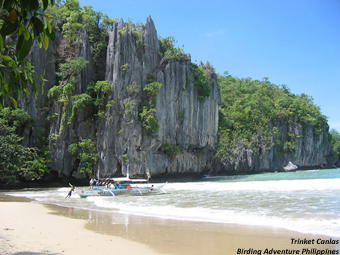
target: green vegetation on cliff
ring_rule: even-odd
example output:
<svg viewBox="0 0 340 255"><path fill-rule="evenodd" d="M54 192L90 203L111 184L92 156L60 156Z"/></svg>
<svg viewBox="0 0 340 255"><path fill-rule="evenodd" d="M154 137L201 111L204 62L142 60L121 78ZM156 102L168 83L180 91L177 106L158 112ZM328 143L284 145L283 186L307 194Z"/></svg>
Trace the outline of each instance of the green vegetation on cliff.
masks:
<svg viewBox="0 0 340 255"><path fill-rule="evenodd" d="M141 121L143 129L145 130L147 134L151 136L156 134L159 131L160 127L158 121L155 116L156 111L155 104L157 94L161 88L163 84L156 81L155 82L155 77L153 73L149 73L147 77L148 81L148 83L144 85L143 90L144 92L145 90L144 100L140 103L139 108L139 120Z"/></svg>
<svg viewBox="0 0 340 255"><path fill-rule="evenodd" d="M330 132L330 138L332 146L330 157L333 161L334 160L340 159L340 133L333 129Z"/></svg>
<svg viewBox="0 0 340 255"><path fill-rule="evenodd" d="M63 35L63 52L66 58L70 58L74 53L71 47L78 37L78 33L81 29L85 29L87 31L91 48L90 47L94 67L95 81L104 79L105 73L105 63L106 51L108 34L108 30L112 29L115 19L110 19L106 13L93 11L92 6L85 6L81 7L78 0L67 0L63 3L59 2L52 8L48 9L49 13L53 16L55 21L54 23L61 31Z"/></svg>
<svg viewBox="0 0 340 255"><path fill-rule="evenodd" d="M204 70L202 62L200 66L199 66L193 63L191 63L190 66L192 71L194 75L194 88L196 89L200 100L205 101L205 98L209 96L211 92L211 88L205 69Z"/></svg>
<svg viewBox="0 0 340 255"><path fill-rule="evenodd" d="M164 60L184 60L188 59L188 54L185 54L183 48L176 48L174 45L174 43L178 42L173 38L175 37L161 37L160 39L159 37L160 50L159 54L163 57Z"/></svg>
<svg viewBox="0 0 340 255"><path fill-rule="evenodd" d="M262 81L249 78L242 79L226 74L224 76L218 75L218 81L221 93L222 102L219 114L220 117L219 122L220 146L216 155L223 159L228 158L233 159L229 152L233 149L241 146L256 151L261 148L271 149L271 139L275 134L278 138L277 129L269 130L269 124L284 123L297 123L302 125L313 126L315 135L320 135L323 127L327 122L327 118L320 113L320 108L313 103L313 98L305 94L297 95L291 93L286 85L278 86L268 81L268 78L263 78ZM298 138L292 134L288 134L291 139L284 144L276 144L276 146L281 146L283 151L291 151L295 149L295 144Z"/></svg>
<svg viewBox="0 0 340 255"><path fill-rule="evenodd" d="M78 143L74 143L69 145L68 150L72 155L75 159L80 160L79 164L80 168L80 172L83 173L91 174L93 170L94 166L98 159L97 154L97 152L95 146L92 140L90 139L84 139Z"/></svg>

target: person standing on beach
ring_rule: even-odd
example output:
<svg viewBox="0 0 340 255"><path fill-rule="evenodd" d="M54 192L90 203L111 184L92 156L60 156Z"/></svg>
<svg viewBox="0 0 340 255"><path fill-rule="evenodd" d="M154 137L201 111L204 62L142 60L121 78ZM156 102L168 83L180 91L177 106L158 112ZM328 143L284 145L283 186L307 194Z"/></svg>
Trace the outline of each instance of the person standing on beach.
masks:
<svg viewBox="0 0 340 255"><path fill-rule="evenodd" d="M71 197L73 190L74 192L75 187L72 185L70 190L67 196L65 197L67 198Z"/></svg>

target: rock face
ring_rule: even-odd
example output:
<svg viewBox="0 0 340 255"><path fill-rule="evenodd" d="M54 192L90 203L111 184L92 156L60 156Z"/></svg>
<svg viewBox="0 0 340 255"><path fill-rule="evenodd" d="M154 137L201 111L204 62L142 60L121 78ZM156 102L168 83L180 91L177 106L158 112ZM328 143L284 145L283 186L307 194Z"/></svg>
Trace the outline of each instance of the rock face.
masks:
<svg viewBox="0 0 340 255"><path fill-rule="evenodd" d="M98 146L101 150L98 168L100 175L105 176L119 171L126 175L128 161L130 174L144 174L149 171L152 175L167 173L200 173L207 169L211 170L212 155L217 145L218 117L218 105L220 101L220 95L215 75L211 79L212 94L204 102L200 101L193 85L194 78L190 68L190 58L184 61L168 60L162 59L159 54L160 48L156 30L152 20L149 16L143 30L143 35L136 38L136 28L127 29L123 21L116 24L110 35L107 54L107 61L106 78L113 87L114 93L108 98L115 101L114 108L108 112L110 116L100 123L98 138ZM138 118L138 107L143 99L143 87L147 82L147 75L153 73L157 81L163 84L155 99L156 115L160 128L159 132L153 136L146 135ZM161 145L167 142L179 147L182 151L173 157L169 157L166 153L162 152ZM135 86L138 90L134 93L129 93L128 86ZM128 102L130 106L128 110L126 106ZM128 67L123 71L123 65ZM126 29L125 34L120 33Z"/></svg>
<svg viewBox="0 0 340 255"><path fill-rule="evenodd" d="M285 171L293 171L299 168L290 161L289 162L284 168Z"/></svg>
<svg viewBox="0 0 340 255"><path fill-rule="evenodd" d="M218 163L217 171L223 173L252 173L268 171L284 171L284 167L287 166L290 161L300 169L307 168L319 168L328 165L327 156L329 156L331 147L328 136L329 134L327 125L322 129L321 134L315 135L313 126L304 126L297 124L275 123L276 124L271 123L269 124L271 132L275 127L277 130L277 135L271 136L271 147L267 149L264 147L256 151L242 147L237 148L237 159L235 162L227 161L223 161ZM293 145L288 149L284 149L284 144L288 142Z"/></svg>
<svg viewBox="0 0 340 255"><path fill-rule="evenodd" d="M57 37L55 42L51 42L47 51L39 47L37 42L35 41L33 45L30 53L28 57L30 62L35 66L35 75L42 75L45 73L44 77L47 81L44 86L43 94L40 87L37 82L38 97L36 99L33 93L31 93L26 97L22 97L19 103L20 103L21 107L27 111L33 117L34 121L34 127L32 131L29 135L25 137L24 144L31 146L35 146L36 141L41 138L49 134L49 124L47 120L47 117L50 109L47 104L47 94L49 89L55 84L56 80L55 59L55 55L56 51L61 39L61 35L57 33Z"/></svg>
<svg viewBox="0 0 340 255"><path fill-rule="evenodd" d="M278 136L270 138L273 145L279 142L280 146L263 147L256 151L240 147L230 149L237 159L233 161L216 162L215 153L218 143L218 107L221 101L216 75L208 64L203 68L208 69L211 94L202 101L194 85L195 78L191 69L190 56L176 60L160 56L160 45L154 23L149 16L144 26L137 28L121 21L115 24L109 35L106 59L105 79L111 84L112 91L105 96L105 109L101 115L95 115L93 107L76 109L75 119L66 124L62 122L66 113L61 103L52 104L47 97L47 91L57 84L56 68L57 64L57 56L61 54L65 43L61 34L45 53L35 44L29 58L40 75L45 69L48 81L45 86L43 95L34 100L33 95L22 99L21 104L35 119L35 127L27 136L25 143L33 147L39 137L48 136L51 162L49 166L61 176L86 177L80 171L80 159L75 159L68 150L70 145L89 138L94 142L98 158L92 173L93 176L107 177L116 174L145 175L148 171L152 176L167 174L179 175L184 174L200 174L213 171L221 173L249 173L280 170L290 161L300 168L326 164L325 157L330 153L330 144L328 144L328 126L323 129L321 135L315 135L312 128L294 124L270 123L270 129L278 128ZM90 63L78 76L72 95L85 93L90 82L95 76L88 35L85 30L80 30L72 49L75 56L82 57ZM139 118L140 109L146 99L146 93L143 89L148 82L150 75L162 85L155 99L154 106L156 110L155 116L159 125L159 131L152 135L146 133ZM294 135L294 148L282 152L283 145ZM163 148L164 143L180 150L180 153L169 153Z"/></svg>
<svg viewBox="0 0 340 255"><path fill-rule="evenodd" d="M107 48L105 80L111 85L112 91L105 99L105 104L111 103L111 107L105 107L104 115L100 117L94 116L92 108L78 109L74 120L63 128L62 119L66 113L61 103L50 104L47 98L47 91L56 84L55 63L53 56L62 54L60 49L64 43L60 36L53 46L45 53L37 48L32 49L31 60L38 70L48 69L47 77L50 81L46 84L44 95L34 102L29 99L21 103L36 120L35 130L46 130L49 136L49 147L51 154L50 167L62 176L85 177L79 171L79 160L74 159L68 150L69 144L76 143L87 137L94 141L99 160L94 168L93 175L104 177L120 174L126 175L129 167L129 175L143 175L149 172L153 175L165 174L198 173L212 170L213 155L218 143L217 133L218 129L218 106L221 100L215 73L211 74L210 81L212 92L203 102L199 97L194 86L194 78L190 66L190 57L180 60L169 60L159 55L160 47L156 29L150 16L143 27L138 29L134 25L130 26L122 21L116 24L110 33ZM156 116L160 129L155 135L148 135L143 129L139 117L139 108L145 97L143 86L148 83L148 77L152 73L156 81L163 84L155 100ZM85 30L80 30L76 41L73 46L75 56L81 57L90 62L79 76L72 95L84 93L94 75L88 35ZM170 155L161 148L166 142L180 149L179 153ZM33 146L37 135L32 135L30 139ZM45 101L44 113L38 105ZM47 121L46 116L55 116ZM132 85L133 91L129 90Z"/></svg>

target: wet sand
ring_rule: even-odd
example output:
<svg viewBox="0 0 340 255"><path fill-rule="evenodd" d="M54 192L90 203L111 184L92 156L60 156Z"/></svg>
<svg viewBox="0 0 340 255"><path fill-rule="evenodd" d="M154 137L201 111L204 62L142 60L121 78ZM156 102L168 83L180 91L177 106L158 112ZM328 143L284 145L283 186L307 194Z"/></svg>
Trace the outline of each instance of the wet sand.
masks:
<svg viewBox="0 0 340 255"><path fill-rule="evenodd" d="M66 254L70 255L87 254L111 254L116 250L123 251L123 254L160 254L145 244L133 241L117 236L103 234L92 231L85 228L86 221L82 220L78 220L68 217L64 217L58 216L56 212L62 209L55 206L47 206L40 204L20 200L20 198L16 198L12 201L7 197L0 196L0 255L31 255L54 254Z"/></svg>
<svg viewBox="0 0 340 255"><path fill-rule="evenodd" d="M307 248L313 254L313 248L318 250L331 251L335 250L335 254L340 254L340 244L316 244L317 240L331 240L329 236L305 234L276 228L268 228L256 226L248 226L229 224L220 224L174 220L126 215L118 213L92 211L33 203L26 199L4 196L0 196L0 254L13 254L17 255L32 254L107 254L115 253L124 254L184 254L188 255L207 254L261 254L266 254L264 250L268 249L269 255L272 248L276 250L292 250L299 251L299 254L308 254ZM314 244L292 244L291 238L303 240L314 240ZM340 242L339 238L333 238L334 242Z"/></svg>

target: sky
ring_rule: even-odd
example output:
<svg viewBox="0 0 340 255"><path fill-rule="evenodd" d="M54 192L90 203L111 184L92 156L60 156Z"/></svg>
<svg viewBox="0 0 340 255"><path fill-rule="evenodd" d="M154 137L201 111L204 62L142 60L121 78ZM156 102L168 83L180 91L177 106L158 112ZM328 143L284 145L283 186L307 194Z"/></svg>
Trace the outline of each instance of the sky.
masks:
<svg viewBox="0 0 340 255"><path fill-rule="evenodd" d="M145 24L147 17L151 16L155 24L158 35L163 37L172 36L178 41L176 46L184 49L185 53L190 53L192 62L199 63L208 61L221 76L226 71L232 76L262 80L263 77L268 77L269 81L277 85L286 84L293 94L305 93L313 98L316 105L320 107L322 114L327 115L330 128L340 132L340 0L204 0L173 0L169 1L139 0L116 1L112 0L79 0L80 6L91 5L95 11L106 13L112 18L116 17L125 21L131 18L134 23L141 22Z"/></svg>

